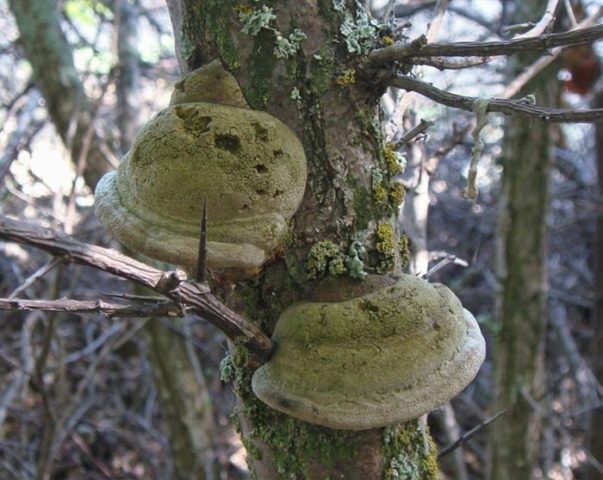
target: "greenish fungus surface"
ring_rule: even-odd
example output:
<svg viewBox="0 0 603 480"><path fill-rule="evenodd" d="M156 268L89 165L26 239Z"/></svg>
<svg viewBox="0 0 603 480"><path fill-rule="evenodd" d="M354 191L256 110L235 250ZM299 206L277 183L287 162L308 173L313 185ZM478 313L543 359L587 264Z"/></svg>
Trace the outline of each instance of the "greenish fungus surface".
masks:
<svg viewBox="0 0 603 480"><path fill-rule="evenodd" d="M443 404L463 389L474 377L484 359L485 344L475 320L448 288L439 284L431 284L415 276L403 275L395 284L343 301L300 302L282 313L272 337L279 347L271 360L253 375L253 390L260 399L273 408L305 421L337 429L359 430L379 427L416 418Z"/></svg>
<svg viewBox="0 0 603 480"><path fill-rule="evenodd" d="M247 104L238 83L232 74L226 71L219 60L214 60L208 64L191 72L175 84L170 101L170 105L201 102L233 106L243 108L248 108Z"/></svg>
<svg viewBox="0 0 603 480"><path fill-rule="evenodd" d="M306 162L303 147L293 132L279 120L264 112L213 103L176 103L161 112L145 126L115 172L106 175L97 186L95 205L98 220L109 228L120 242L151 257L189 267L196 263L201 212L205 199L208 206L208 263L210 268L230 268L253 269L261 266L286 236L288 222L298 207L304 194L306 179Z"/></svg>

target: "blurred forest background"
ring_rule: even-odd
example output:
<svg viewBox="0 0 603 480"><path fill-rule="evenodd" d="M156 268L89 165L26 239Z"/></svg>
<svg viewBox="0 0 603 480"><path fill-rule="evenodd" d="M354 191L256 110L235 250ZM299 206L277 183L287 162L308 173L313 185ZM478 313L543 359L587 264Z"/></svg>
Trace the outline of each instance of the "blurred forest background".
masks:
<svg viewBox="0 0 603 480"><path fill-rule="evenodd" d="M123 479L173 479L174 460L157 389L157 378L144 343L153 329L169 341L184 342L195 388L210 395L204 399L213 411L201 428L212 440L202 446L217 478L247 478L246 455L231 418L234 401L229 385L221 382L219 365L227 350L223 333L194 316L175 323L164 319L111 318L99 313L5 311L0 316L0 478ZM27 59L25 42L47 42L34 31L18 28L15 16L26 22L30 1L0 0L0 215L17 217L69 233L87 243L120 248L93 217L93 188L101 173L115 168L131 144L138 128L168 104L172 85L180 77L168 12L163 0L43 0L46 18L29 20L60 24L63 57L56 57L51 48L38 60ZM419 96L404 97L410 108L401 117L398 93L388 92L383 101L383 129L394 140L420 120L431 122L428 129L400 149L409 161L403 181L408 193L404 212L413 203L420 218L400 218L415 254L429 257L416 261L415 273L429 263L429 279L447 284L478 319L488 342L488 357L474 383L448 405L430 415L429 424L441 449L477 426L478 431L441 459L442 477L463 480L485 478L488 450L488 421L500 411L492 389L494 346L502 326L496 308L500 293L496 256L500 210L504 116L491 114L482 136L486 144L479 163L477 202L463 197L472 145L472 115L446 108ZM595 258L602 258L603 232L597 230L603 207L597 172L596 128L587 124L553 124L549 137L552 162L546 218L547 326L542 333L545 344L544 387L537 398L526 394L525 405L538 420L537 435L540 441L532 476L545 479L602 478L603 445L597 453L590 434L603 435L603 425L593 420L603 407L603 368L597 361L596 337L603 344L602 312L594 309L603 289ZM0 297L38 299L69 298L108 301L134 293L130 283L9 242L0 244ZM557 104L579 109L603 103L603 83L596 82L602 50L598 44L557 55L547 71L549 88ZM438 36L439 41L508 39L505 16L511 2L494 0L451 1ZM469 70L443 71L423 66L421 77L462 95L501 96L510 83L507 62L501 58ZM424 32L432 17L433 1L400 1L396 27L411 39ZM596 13L601 1L572 2L576 22ZM374 17L379 19L387 2L368 2ZM603 133L599 131L599 161L603 166ZM53 102L43 95L43 90L54 91ZM545 178L531 178L535 189ZM528 152L536 146L523 144L518 147Z"/></svg>

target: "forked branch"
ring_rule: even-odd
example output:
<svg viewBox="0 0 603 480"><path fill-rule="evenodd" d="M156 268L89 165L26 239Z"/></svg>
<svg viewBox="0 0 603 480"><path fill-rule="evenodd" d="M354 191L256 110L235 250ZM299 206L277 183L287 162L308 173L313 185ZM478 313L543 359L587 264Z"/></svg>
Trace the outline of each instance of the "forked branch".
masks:
<svg viewBox="0 0 603 480"><path fill-rule="evenodd" d="M243 344L262 359L267 359L273 348L273 343L259 328L224 305L212 295L207 284L188 281L182 272L164 271L149 266L113 250L83 243L63 233L5 217L0 217L0 239L33 246L56 256L62 256L65 260L93 267L129 280L158 292L215 325L233 340L241 340Z"/></svg>

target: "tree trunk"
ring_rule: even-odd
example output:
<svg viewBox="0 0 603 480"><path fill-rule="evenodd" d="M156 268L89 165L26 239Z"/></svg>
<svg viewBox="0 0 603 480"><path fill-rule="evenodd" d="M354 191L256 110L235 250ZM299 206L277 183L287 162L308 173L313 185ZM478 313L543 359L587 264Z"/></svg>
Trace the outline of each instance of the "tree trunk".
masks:
<svg viewBox="0 0 603 480"><path fill-rule="evenodd" d="M213 474L215 457L214 438L216 433L211 399L200 366L196 370L192 363L198 361L187 352L186 340L166 328L157 318L152 318L145 327L145 333L148 352L151 362L155 382L159 395L160 405L165 427L167 430L175 473L173 480L200 480L214 478ZM170 318L165 320L173 323L178 329L182 323Z"/></svg>
<svg viewBox="0 0 603 480"><path fill-rule="evenodd" d="M74 64L70 46L61 29L59 22L56 0L9 0L9 7L16 20L20 34L19 41L33 70L33 78L43 94L50 117L58 133L70 152L74 163L78 164L82 152L86 155L87 159L82 173L87 184L93 188L103 174L112 169L112 165L108 162L100 147L100 140L93 134L90 144L86 145L87 133L94 123L94 109L85 94Z"/></svg>
<svg viewBox="0 0 603 480"><path fill-rule="evenodd" d="M292 223L290 241L283 257L272 261L254 281L241 281L234 285L214 278L212 287L223 294L225 302L243 313L270 333L281 311L294 302L307 296L316 283L308 274L307 256L310 249L332 241L344 258L352 240L361 239L367 248L366 268L383 274L395 269L400 257L397 245L397 205L389 194L377 200L371 180L373 170L387 171L377 114L379 92L374 79L353 77L356 57L349 53L340 29L345 18L356 19L357 2L305 1L275 3L270 28L277 29L285 39L298 28L307 37L281 59L275 55L276 37L274 30L261 27L256 35L243 33L241 20L262 12L255 2L238 3L221 0L168 0L182 72L188 72L216 58L237 78L251 108L266 111L278 118L296 132L304 146L308 164L308 178L305 197ZM259 401L251 391L250 380L257 363L240 346L233 346L231 360L234 367L240 429L249 454L249 462L257 478L264 480L283 478L334 478L356 479L401 478L410 472L418 479L436 479L435 447L415 420L405 425L362 431L336 431L308 424L276 412ZM377 225L388 225L384 230L394 232L387 250L377 249Z"/></svg>
<svg viewBox="0 0 603 480"><path fill-rule="evenodd" d="M599 384L603 384L603 214L599 207L597 221L595 249L595 295L596 301L593 320L594 330L594 336L591 351L591 360L593 372ZM591 453L603 465L603 432L601 428L603 424L603 407L593 410L591 421ZM603 197L603 123L595 123L595 134L598 176L598 196ZM603 105L603 91L596 94L594 107L600 109ZM599 478L600 472L593 468L590 474L592 479Z"/></svg>
<svg viewBox="0 0 603 480"><path fill-rule="evenodd" d="M497 303L497 316L502 328L495 341L494 370L494 411L509 409L490 429L491 460L488 477L492 480L529 479L538 454L540 427L537 416L525 399L524 394L538 399L542 393L545 331L546 323L546 251L547 237L545 221L548 199L548 182L551 160L549 124L513 116L507 120L503 144L503 170L498 239L498 271L501 287ZM551 105L557 100L553 90L555 76L545 72L528 85L524 92L537 92L538 104ZM513 20L529 18L543 11L546 1L531 1L518 6ZM513 67L510 79L514 77L526 63L518 60Z"/></svg>

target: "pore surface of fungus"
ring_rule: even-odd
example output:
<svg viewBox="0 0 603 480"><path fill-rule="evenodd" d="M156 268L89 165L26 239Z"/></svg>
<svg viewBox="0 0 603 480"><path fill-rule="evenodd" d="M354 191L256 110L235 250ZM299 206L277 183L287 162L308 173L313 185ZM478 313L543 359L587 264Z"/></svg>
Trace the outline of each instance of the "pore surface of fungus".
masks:
<svg viewBox="0 0 603 480"><path fill-rule="evenodd" d="M135 250L157 259L189 267L195 264L197 255L201 210L206 198L208 207L208 267L221 269L254 269L262 265L271 253L284 239L289 221L302 199L306 181L306 163L303 147L293 132L279 120L267 113L234 106L240 99L235 95L229 105L196 101L185 103L179 102L198 98L183 87L175 103L158 114L140 132L132 148L124 157L117 171L104 176L97 187L95 205L97 217L122 243ZM208 74L219 77L214 68L209 68ZM228 82L228 89L234 89L232 82Z"/></svg>
<svg viewBox="0 0 603 480"><path fill-rule="evenodd" d="M252 385L257 396L269 406L300 419L331 428L357 430L379 427L416 418L443 404L458 393L474 378L485 356L485 344L476 321L449 289L441 284L431 284L415 276L404 275L392 285L380 287L369 293L363 292L347 300L334 300L328 295L319 301L302 302L285 310L277 323L273 336L278 348L271 360L255 372Z"/></svg>

